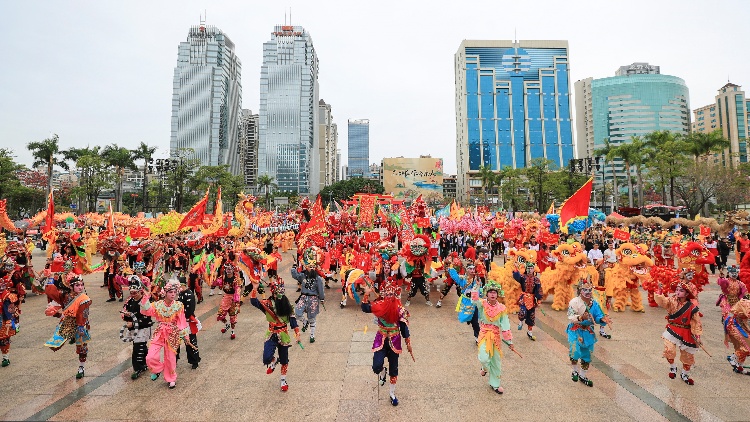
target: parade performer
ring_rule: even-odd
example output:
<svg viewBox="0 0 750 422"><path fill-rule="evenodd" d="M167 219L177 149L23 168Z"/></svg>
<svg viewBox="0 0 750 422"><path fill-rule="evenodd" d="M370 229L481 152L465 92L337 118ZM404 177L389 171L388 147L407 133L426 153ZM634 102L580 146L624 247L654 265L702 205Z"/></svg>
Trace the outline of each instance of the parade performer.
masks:
<svg viewBox="0 0 750 422"><path fill-rule="evenodd" d="M480 329L477 309L471 297L472 292L476 290L481 293L481 285L475 275L474 266L470 264L465 267L466 273L465 277L460 276L454 267L448 270L450 277L454 280L461 290L461 295L456 306L459 322L466 323L472 326L475 341L478 345L478 340ZM498 268L494 263L492 268ZM493 273L490 271L491 277Z"/></svg>
<svg viewBox="0 0 750 422"><path fill-rule="evenodd" d="M310 343L315 343L316 320L320 307L325 301L324 282L318 271L319 258L322 258L322 252L317 248L311 247L304 251L302 256L304 268L291 268L291 274L301 287L300 295L295 302L295 317L303 320L302 329L303 333L309 326L310 332Z"/></svg>
<svg viewBox="0 0 750 422"><path fill-rule="evenodd" d="M9 353L12 336L16 335L18 329L17 324L17 311L19 303L18 295L10 292L8 284L9 278L7 275L0 277L0 352L2 352L2 361L1 366L6 367L10 365Z"/></svg>
<svg viewBox="0 0 750 422"><path fill-rule="evenodd" d="M366 284L361 304L362 312L371 313L376 317L378 328L373 344L373 361L372 368L374 373L378 375L380 387L384 385L390 372L390 389L389 393L391 404L395 407L400 403L395 393L399 370L399 357L402 351L401 338L405 341L407 349L413 358L413 353L408 325L409 312L403 307L400 300L401 294L401 288L398 282L392 282L387 280L381 285L380 292L376 294L376 299L370 303L370 295L374 290ZM386 357L388 361L388 368L384 367Z"/></svg>
<svg viewBox="0 0 750 422"><path fill-rule="evenodd" d="M605 277L606 283L610 283L612 293L611 294L614 298L613 308L615 312L623 312L629 301L632 312L645 312L639 287L642 282L648 285L650 278L649 269L653 265L653 261L645 254L646 245L638 245L627 242L620 245L616 250L616 254L618 261L613 268L605 270ZM607 296L611 296L608 291Z"/></svg>
<svg viewBox="0 0 750 422"><path fill-rule="evenodd" d="M235 331L237 316L240 312L240 301L244 282L238 270L234 264L235 256L233 252L229 252L228 259L220 269L219 281L219 285L224 293L219 308L217 316L217 320L225 324L220 333L226 333L227 330L231 330L230 339L233 340L236 338ZM227 313L229 316L229 322L227 322Z"/></svg>
<svg viewBox="0 0 750 422"><path fill-rule="evenodd" d="M689 241L680 249L677 244L674 249L678 250L678 269L692 271L694 275L692 282L696 287L696 295L702 291L703 287L709 283L708 276L708 272L705 268L705 265L715 264L715 257L702 243Z"/></svg>
<svg viewBox="0 0 750 422"><path fill-rule="evenodd" d="M750 375L750 371L745 368L744 363L746 359L750 354L750 347L748 347L748 333L750 333L750 299L744 298L738 301L731 307L730 312L723 319L723 323L725 335L724 345L728 347L730 342L734 349L734 353L726 358L733 368L734 372Z"/></svg>
<svg viewBox="0 0 750 422"><path fill-rule="evenodd" d="M203 238L202 237L197 239L190 239L186 242L190 248L189 280L188 287L194 292L198 304L203 301L202 288L203 279L207 270L207 254L202 242Z"/></svg>
<svg viewBox="0 0 750 422"><path fill-rule="evenodd" d="M518 271L513 271L513 277L519 284L521 288L521 294L517 302L519 309L518 313L519 325L519 331L524 322L527 326L527 337L533 341L537 340L532 331L535 324L535 312L542 297L541 283L535 271L535 263L531 261L526 261L525 266L525 275Z"/></svg>
<svg viewBox="0 0 750 422"><path fill-rule="evenodd" d="M442 301L454 285L456 286L456 293L460 298L462 293L456 281L452 278L450 269L453 269L459 276L465 273L462 260L458 256L457 252L451 252L443 262L443 266L445 273L445 279L443 287L440 292L440 296L435 306L438 308L442 307Z"/></svg>
<svg viewBox="0 0 750 422"><path fill-rule="evenodd" d="M429 250L431 243L429 239L426 235L416 235L412 240L405 244L400 253L405 259L406 276L411 277L411 288L404 306L410 306L410 301L416 294L418 289L425 298L427 306L432 306L429 296L429 291L426 285L425 272L428 267L428 262L430 261Z"/></svg>
<svg viewBox="0 0 750 422"><path fill-rule="evenodd" d="M551 306L553 310L563 310L569 303L573 296L573 288L580 278L589 276L594 283L598 283L598 274L595 268L587 265L588 259L581 246L577 241L571 244L564 243L558 246L552 253L557 261L554 269L549 269L540 275L544 296L554 293L554 299Z"/></svg>
<svg viewBox="0 0 750 422"><path fill-rule="evenodd" d="M84 377L84 372L88 351L87 343L90 339L89 309L92 301L84 292L84 283L80 275L71 272L57 280L51 277L45 288L45 292L50 302L44 314L60 318L59 322L52 337L44 344L55 352L69 341L76 346L76 352L79 357L79 367L75 378L80 379Z"/></svg>
<svg viewBox="0 0 750 422"><path fill-rule="evenodd" d="M165 298L152 304L149 300L150 293L146 292L140 302L141 314L145 316L153 317L158 324L151 342L146 359L147 364L152 373L151 377L152 381L157 380L162 374L170 389L175 388L177 376L176 369L176 354L182 337L187 344L191 344L188 335L188 327L182 302L176 300L181 285L175 280L171 280L164 286ZM162 349L164 354L162 362L160 356Z"/></svg>
<svg viewBox="0 0 750 422"><path fill-rule="evenodd" d="M483 376L489 374L489 384L496 393L503 394L504 391L500 384L502 371L501 361L502 355L502 343L506 343L511 350L515 351L512 341L512 334L507 309L498 299L503 295L502 286L494 280L489 279L483 289L485 299L480 299L478 290L472 290L472 302L476 306L479 319L480 330L478 340L478 359L482 366L479 373Z"/></svg>
<svg viewBox="0 0 750 422"><path fill-rule="evenodd" d="M680 351L680 360L683 366L680 376L687 385L694 385L694 381L690 376L689 372L691 367L695 362L694 356L701 344L702 325L697 300L697 288L686 274L678 283L674 293L667 296L658 291L654 298L658 305L666 309L668 313L666 318L668 322L662 336L664 344L663 355L670 364L669 378L675 379L677 374L677 367L675 361L678 347Z"/></svg>
<svg viewBox="0 0 750 422"><path fill-rule="evenodd" d="M179 292L177 300L182 303L184 311L185 319L188 325L187 331L190 346L186 347L187 360L192 369L197 369L201 360L198 346L197 334L201 328L201 324L195 315L196 299L194 292L188 288L185 278L179 278ZM177 359L180 357L180 347L178 342Z"/></svg>
<svg viewBox="0 0 750 422"><path fill-rule="evenodd" d="M125 326L121 332L122 341L128 341L133 343L133 348L131 358L133 369L130 379L136 379L144 372L148 369L146 358L148 351L148 342L151 336L153 323L151 317L143 315L141 312L140 302L144 295L145 285L142 280L138 275L131 275L128 280L130 296L124 305L122 313L122 318L125 322Z"/></svg>
<svg viewBox="0 0 750 422"><path fill-rule="evenodd" d="M591 358L597 338L594 333L594 324L604 325L611 324L611 320L602 311L598 302L593 300L593 285L588 276L577 283L578 295L570 301L567 313L569 323L566 330L569 344L569 356L572 367L572 374L571 378L573 382L580 382L592 388L593 382L586 376L590 365Z"/></svg>
<svg viewBox="0 0 750 422"><path fill-rule="evenodd" d="M491 271L495 280L500 283L503 288L504 296L501 300L509 313L518 313L520 309L518 301L523 292L522 287L517 281L514 275L514 271L522 275L526 273L529 267L536 273L537 251L523 248L517 250L513 249L509 251L507 259L503 267L491 266Z"/></svg>
<svg viewBox="0 0 750 422"><path fill-rule="evenodd" d="M294 329L296 343L300 344L300 331L291 304L285 294L284 282L281 278L269 280L269 287L271 294L271 298L262 300L257 299L258 285L258 280L253 281L253 289L250 295L251 299L251 304L264 313L268 322L262 360L267 367L267 374L273 373L277 364L281 363L281 392L288 392L288 383L286 379L289 361L289 349L291 345L291 339L289 333L289 328ZM278 349L278 358L274 355Z"/></svg>
<svg viewBox="0 0 750 422"><path fill-rule="evenodd" d="M727 268L727 277L722 277L721 272L717 282L722 291L715 305L719 306L722 312L722 319L726 319L732 307L749 292L746 287L738 278L739 270L735 265Z"/></svg>

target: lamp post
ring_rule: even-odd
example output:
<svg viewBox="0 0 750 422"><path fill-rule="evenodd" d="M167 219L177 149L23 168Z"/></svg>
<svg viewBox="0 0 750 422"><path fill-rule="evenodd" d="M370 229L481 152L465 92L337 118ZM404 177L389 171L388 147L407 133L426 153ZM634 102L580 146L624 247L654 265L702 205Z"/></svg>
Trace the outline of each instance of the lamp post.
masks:
<svg viewBox="0 0 750 422"><path fill-rule="evenodd" d="M131 215L132 216L136 215L135 214L135 208L136 200L139 196L139 194L135 193L131 193L130 195L132 200Z"/></svg>
<svg viewBox="0 0 750 422"><path fill-rule="evenodd" d="M576 174L584 174L593 176L598 171L601 169L603 174L603 167L600 163L601 157L597 156L595 157L590 157L578 159L571 159L569 162L569 170L570 174L569 181L569 191L571 196L573 193L573 176ZM602 207L604 207L604 199L602 202ZM602 197L604 198L604 191Z"/></svg>

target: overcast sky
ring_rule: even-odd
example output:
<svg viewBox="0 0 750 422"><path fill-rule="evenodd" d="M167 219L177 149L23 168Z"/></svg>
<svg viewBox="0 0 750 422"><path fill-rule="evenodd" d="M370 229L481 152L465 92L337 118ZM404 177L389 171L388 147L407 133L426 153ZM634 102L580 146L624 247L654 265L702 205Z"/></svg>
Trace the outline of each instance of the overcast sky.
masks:
<svg viewBox="0 0 750 422"><path fill-rule="evenodd" d="M661 66L661 73L682 77L689 87L691 109L712 103L717 90L729 80L750 89L750 73L747 29L750 1L645 0L616 1L410 1L254 1L3 1L0 7L4 27L0 53L0 147L13 149L20 162L30 165L33 160L25 145L59 133L61 148L116 143L133 149L142 141L158 147L157 155L166 157L169 148L172 84L178 44L186 40L189 26L199 24L200 15L207 11L207 24L218 27L232 39L242 64L243 107L258 112L262 44L270 39L274 24L283 24L291 6L291 24L304 26L312 37L320 62L320 97L332 106L334 121L339 125L339 147L346 162L347 119L370 119L370 162L379 162L384 157L429 155L444 158L446 173L455 173L454 55L463 39L513 39L515 30L521 40L569 40L571 83L586 77L611 77L619 66L641 61Z"/></svg>

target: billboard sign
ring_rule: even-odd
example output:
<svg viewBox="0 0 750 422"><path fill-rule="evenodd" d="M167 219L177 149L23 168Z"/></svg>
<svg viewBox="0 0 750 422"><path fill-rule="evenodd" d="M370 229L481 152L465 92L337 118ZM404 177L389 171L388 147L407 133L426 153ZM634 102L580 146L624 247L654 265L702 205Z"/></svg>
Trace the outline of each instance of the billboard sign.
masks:
<svg viewBox="0 0 750 422"><path fill-rule="evenodd" d="M421 194L427 203L443 201L443 160L439 158L406 158L400 157L398 158L384 158L383 163L383 182L385 193L390 193L397 199L413 200Z"/></svg>

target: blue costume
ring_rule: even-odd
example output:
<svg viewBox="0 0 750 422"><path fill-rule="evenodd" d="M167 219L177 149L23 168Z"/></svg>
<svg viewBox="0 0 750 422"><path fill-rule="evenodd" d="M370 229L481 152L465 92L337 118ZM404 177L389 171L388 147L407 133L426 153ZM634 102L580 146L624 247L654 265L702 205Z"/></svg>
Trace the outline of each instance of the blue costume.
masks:
<svg viewBox="0 0 750 422"><path fill-rule="evenodd" d="M597 338L594 331L595 324L606 325L605 316L596 300L591 300L591 288L585 287L581 288L581 290L586 290L590 301L589 305L579 296L574 298L570 301L567 315L570 322L566 330L569 344L569 355L573 369L572 379L574 382L579 381L588 386L593 386L593 382L587 379L586 375ZM583 317L587 312L590 317ZM579 358L581 362L580 368L578 365Z"/></svg>
<svg viewBox="0 0 750 422"><path fill-rule="evenodd" d="M481 297L481 286L476 278L469 281L465 278L461 277L454 268L450 268L448 271L451 277L462 291L463 291L457 304L456 310L458 313L458 320L461 322L465 322L471 325L473 329L475 339L478 339L480 328L477 309L471 298L471 293L475 286L480 290L480 299Z"/></svg>

